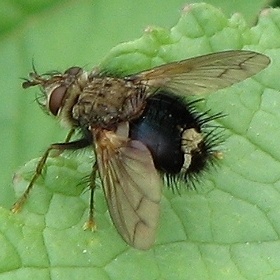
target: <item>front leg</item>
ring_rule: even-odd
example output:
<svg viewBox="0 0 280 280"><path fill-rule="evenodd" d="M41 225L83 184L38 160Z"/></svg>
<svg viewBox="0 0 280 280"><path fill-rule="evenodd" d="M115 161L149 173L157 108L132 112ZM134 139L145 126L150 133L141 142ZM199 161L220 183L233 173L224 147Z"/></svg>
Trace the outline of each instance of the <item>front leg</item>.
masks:
<svg viewBox="0 0 280 280"><path fill-rule="evenodd" d="M21 197L16 201L12 207L11 212L15 213L19 212L22 208L28 197L30 192L39 176L41 175L47 159L48 158L51 151L57 151L58 153L59 154L66 150L72 150L81 149L86 147L92 144L90 139L86 137L75 141L62 143L57 143L50 145L48 149L47 149L38 163L34 174L27 188ZM66 139L67 140L69 141L69 135L74 133L71 130Z"/></svg>

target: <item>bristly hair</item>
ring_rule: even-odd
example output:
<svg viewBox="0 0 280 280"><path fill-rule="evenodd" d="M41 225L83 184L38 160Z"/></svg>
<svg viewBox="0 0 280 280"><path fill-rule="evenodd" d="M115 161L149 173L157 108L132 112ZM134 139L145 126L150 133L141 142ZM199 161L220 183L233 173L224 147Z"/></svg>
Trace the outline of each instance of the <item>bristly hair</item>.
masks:
<svg viewBox="0 0 280 280"><path fill-rule="evenodd" d="M210 110L199 114L193 105L198 101L196 100L187 104L188 110L192 114L197 126L202 134L203 140L200 147L199 156L200 158L198 166L192 161L186 170L182 169L179 174L172 174L164 173L164 179L167 186L169 188L174 192L180 193L180 189L181 189L183 185L190 189L195 190L197 184L201 183L203 179L203 174L205 173L218 164L222 154L218 147L224 142L223 135L223 127L210 123L213 121L225 117L226 115L222 113L217 113L213 115L208 115ZM187 140L182 139L182 143Z"/></svg>
<svg viewBox="0 0 280 280"><path fill-rule="evenodd" d="M50 114L48 109L47 109L45 104L46 100L45 94L44 94L41 89L38 93L37 91L35 95L35 100L45 114L49 115Z"/></svg>

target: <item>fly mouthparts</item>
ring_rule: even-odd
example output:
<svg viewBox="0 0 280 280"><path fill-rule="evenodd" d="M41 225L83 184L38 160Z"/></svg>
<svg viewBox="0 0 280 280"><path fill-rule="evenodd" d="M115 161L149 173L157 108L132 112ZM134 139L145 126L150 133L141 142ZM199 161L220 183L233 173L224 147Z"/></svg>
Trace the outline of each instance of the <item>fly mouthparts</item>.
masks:
<svg viewBox="0 0 280 280"><path fill-rule="evenodd" d="M45 80L45 79L41 77L41 76L34 72L32 72L29 74L30 80L28 79L23 79L26 80L22 83L22 87L25 89L33 86L40 85L44 84Z"/></svg>
<svg viewBox="0 0 280 280"><path fill-rule="evenodd" d="M26 89L27 88L37 85L38 85L38 82L32 81L25 79L27 80L22 83L22 88Z"/></svg>

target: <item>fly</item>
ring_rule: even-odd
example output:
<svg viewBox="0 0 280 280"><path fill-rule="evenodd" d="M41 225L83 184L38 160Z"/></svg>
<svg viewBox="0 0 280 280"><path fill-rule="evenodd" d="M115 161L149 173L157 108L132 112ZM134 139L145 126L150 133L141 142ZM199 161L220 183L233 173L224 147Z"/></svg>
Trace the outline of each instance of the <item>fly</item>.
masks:
<svg viewBox="0 0 280 280"><path fill-rule="evenodd" d="M49 114L54 116L62 123L71 129L67 141L50 145L38 163L36 171L24 193L13 206L12 211L17 212L22 208L35 182L40 175L51 151L55 150L60 151L81 149L91 146L95 155L91 176L89 218L85 227L95 229L94 206L95 177L100 176L111 218L119 233L128 244L139 249L148 249L154 244L160 211L161 189L163 183L162 174L167 174L168 178L178 178L187 181L190 174L196 174L204 167L213 150L214 144L211 132L205 135L202 129L208 121L219 116L205 118L205 114L194 113L193 104L183 101L182 97L205 94L227 87L254 75L268 66L271 60L265 55L252 51L232 50L205 55L167 64L142 72L120 78L112 75L105 75L94 70L88 72L79 67L71 67L63 73L49 73L40 75L35 70L23 84L23 89L39 85L44 97L39 103ZM75 131L80 132L80 140L69 141Z"/></svg>

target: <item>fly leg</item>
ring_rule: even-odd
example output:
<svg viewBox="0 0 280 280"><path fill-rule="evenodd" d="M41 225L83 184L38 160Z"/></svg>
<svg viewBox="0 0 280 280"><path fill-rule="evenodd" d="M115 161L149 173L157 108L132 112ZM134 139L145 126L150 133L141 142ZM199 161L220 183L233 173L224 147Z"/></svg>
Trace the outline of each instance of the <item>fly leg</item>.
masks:
<svg viewBox="0 0 280 280"><path fill-rule="evenodd" d="M39 176L41 176L44 167L47 159L48 158L51 151L55 151L59 154L66 150L74 150L84 148L90 145L91 141L87 138L83 138L78 140L70 142L61 143L57 143L50 145L48 149L45 152L40 160L37 165L36 170L27 188L21 197L16 201L12 207L11 212L15 213L19 212L22 208L28 197L30 192ZM66 140L70 141L70 138L73 133L71 130L68 135Z"/></svg>
<svg viewBox="0 0 280 280"><path fill-rule="evenodd" d="M97 162L95 162L93 166L92 172L90 176L90 196L89 207L90 205L89 212L88 221L84 224L83 229L85 230L89 229L93 231L96 230L96 224L94 220L94 193L96 186L96 173L98 169L97 164Z"/></svg>

